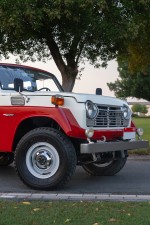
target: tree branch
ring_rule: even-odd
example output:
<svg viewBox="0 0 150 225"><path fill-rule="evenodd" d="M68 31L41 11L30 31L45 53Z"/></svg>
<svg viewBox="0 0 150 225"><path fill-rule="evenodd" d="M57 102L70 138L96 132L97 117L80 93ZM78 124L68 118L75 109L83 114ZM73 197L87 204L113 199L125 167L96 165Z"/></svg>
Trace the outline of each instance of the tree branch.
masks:
<svg viewBox="0 0 150 225"><path fill-rule="evenodd" d="M64 73L66 65L65 64L64 60L63 60L58 47L52 36L49 36L46 40L46 42L50 50L52 56L57 66L61 73Z"/></svg>

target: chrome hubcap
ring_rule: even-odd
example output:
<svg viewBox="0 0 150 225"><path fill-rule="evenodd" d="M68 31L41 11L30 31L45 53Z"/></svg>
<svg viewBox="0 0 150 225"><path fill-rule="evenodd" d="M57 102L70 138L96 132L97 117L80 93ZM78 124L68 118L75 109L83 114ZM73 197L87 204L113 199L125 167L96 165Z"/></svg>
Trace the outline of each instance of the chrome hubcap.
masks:
<svg viewBox="0 0 150 225"><path fill-rule="evenodd" d="M44 151L37 152L35 156L35 164L36 164L38 168L43 169L47 169L50 165L52 162L52 156L47 152L43 150Z"/></svg>
<svg viewBox="0 0 150 225"><path fill-rule="evenodd" d="M54 146L46 142L39 142L34 144L28 149L28 151L26 157L26 165L30 173L34 176L38 178L43 179L49 178L54 175L57 171L59 167L60 161L58 153Z"/></svg>

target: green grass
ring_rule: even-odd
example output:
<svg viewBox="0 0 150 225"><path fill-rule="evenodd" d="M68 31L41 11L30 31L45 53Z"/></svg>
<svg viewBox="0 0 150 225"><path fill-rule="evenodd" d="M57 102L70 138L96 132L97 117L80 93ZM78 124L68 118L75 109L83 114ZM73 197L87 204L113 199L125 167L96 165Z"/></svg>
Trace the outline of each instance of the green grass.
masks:
<svg viewBox="0 0 150 225"><path fill-rule="evenodd" d="M134 118L133 121L137 127L141 127L145 130L144 131L143 139L148 140L150 141L150 118Z"/></svg>
<svg viewBox="0 0 150 225"><path fill-rule="evenodd" d="M148 202L132 203L134 202L71 202L41 202L43 201L23 202L0 201L0 224L3 225L54 225L52 224L59 225L67 224L70 225L109 225L113 224L118 225L150 225L150 203Z"/></svg>
<svg viewBox="0 0 150 225"><path fill-rule="evenodd" d="M145 140L148 140L150 143L150 118L133 118L133 122L134 122L137 128L139 127L143 128L144 132L144 134L142 138ZM129 151L129 154L138 154L142 155L142 154L146 155L144 154L149 155L150 153L150 148L148 149L142 149L133 151Z"/></svg>

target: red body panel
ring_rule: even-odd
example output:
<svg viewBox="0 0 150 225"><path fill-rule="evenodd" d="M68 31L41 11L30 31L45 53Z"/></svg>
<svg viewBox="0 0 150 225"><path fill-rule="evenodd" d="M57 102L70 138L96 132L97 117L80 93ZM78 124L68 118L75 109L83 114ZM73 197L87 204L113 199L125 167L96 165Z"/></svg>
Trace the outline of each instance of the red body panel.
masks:
<svg viewBox="0 0 150 225"><path fill-rule="evenodd" d="M18 127L21 122L28 118L40 116L52 118L54 120L61 126L66 134L71 132L71 127L62 110L58 108L40 107L26 107L16 106L18 107L12 106L8 107L2 106L0 108L0 151L10 151L12 150L12 146L15 134ZM2 114L14 114L14 116L5 116Z"/></svg>
<svg viewBox="0 0 150 225"><path fill-rule="evenodd" d="M67 136L73 137L75 138L86 139L85 132L85 130L81 128L72 114L69 109L61 108L53 107L55 108L45 107L41 107L13 106L8 106L10 107L1 106L0 109L0 151L7 152L13 151L12 150L12 146L16 131L21 122L28 118L35 117L39 116L48 117L56 121L64 131L65 132ZM97 129L94 133L93 140L102 140L104 135L108 141L109 140L117 139L123 136L123 129L116 129L115 131L113 130L101 130L97 131ZM133 131L133 128L130 128L129 132ZM3 115L5 114L9 114L9 116Z"/></svg>
<svg viewBox="0 0 150 225"><path fill-rule="evenodd" d="M66 109L62 109L64 112L67 118L72 129L71 128L71 132L68 133L69 136L78 138L85 139L87 138L85 134L85 129L82 129L78 124L74 117L70 111L71 110ZM110 129L111 130L107 130L103 129L104 130L95 130L94 135L92 138L94 140L103 140L103 136L105 136L107 140L111 140L119 138L123 136L123 129L116 129L115 131Z"/></svg>
<svg viewBox="0 0 150 225"><path fill-rule="evenodd" d="M30 69L40 71L45 73L49 73L49 72L42 69L40 69L33 67L24 65L16 64L2 63L0 63L1 66L10 66L16 68L17 67Z"/></svg>

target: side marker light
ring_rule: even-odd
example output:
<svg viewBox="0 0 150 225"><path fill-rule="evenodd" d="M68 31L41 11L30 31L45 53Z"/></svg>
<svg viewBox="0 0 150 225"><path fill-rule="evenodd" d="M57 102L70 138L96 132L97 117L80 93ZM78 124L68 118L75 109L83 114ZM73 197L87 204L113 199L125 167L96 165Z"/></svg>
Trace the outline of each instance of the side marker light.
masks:
<svg viewBox="0 0 150 225"><path fill-rule="evenodd" d="M60 106L64 105L64 97L60 95L54 95L53 97L52 95L51 102L51 103L55 105L56 106Z"/></svg>

